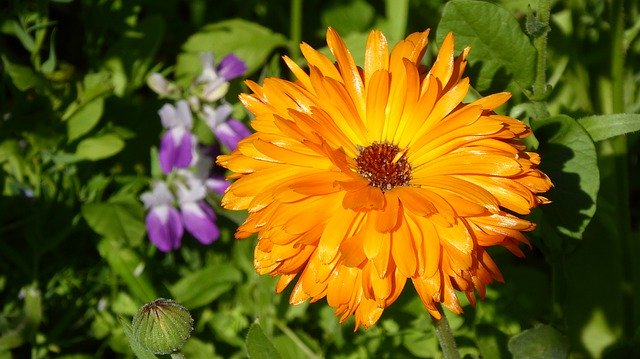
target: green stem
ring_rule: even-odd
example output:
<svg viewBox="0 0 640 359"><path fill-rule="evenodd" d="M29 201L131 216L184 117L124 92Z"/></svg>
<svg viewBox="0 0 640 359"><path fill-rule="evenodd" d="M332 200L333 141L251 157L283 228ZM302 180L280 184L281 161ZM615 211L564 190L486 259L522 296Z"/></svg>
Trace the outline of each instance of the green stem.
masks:
<svg viewBox="0 0 640 359"><path fill-rule="evenodd" d="M291 0L291 6L290 29L290 53L293 60L297 62L301 57L300 49L299 46L302 39L302 16L303 0Z"/></svg>
<svg viewBox="0 0 640 359"><path fill-rule="evenodd" d="M634 280L632 273L633 267L633 258L631 254L634 247L630 225L631 221L629 195L630 191L629 186L628 149L626 136L618 136L608 141L615 155L615 184L611 191L618 206L616 210L618 221L617 225L621 232L620 241L621 252L623 256L622 264L624 287L631 287ZM613 0L612 5L612 15L611 62L610 74L612 83L611 90L612 113L623 113L625 109L624 75L625 55L625 17L624 0ZM634 313L635 301L632 290L626 290L623 295L624 306L627 313L623 325L624 334L628 337L634 334L636 313Z"/></svg>
<svg viewBox="0 0 640 359"><path fill-rule="evenodd" d="M536 73L535 81L533 87L534 98L539 101L544 100L546 97L547 92L546 69L547 36L547 29L549 28L550 14L550 0L540 0L538 4L537 18L536 18L538 27L544 29L541 33L537 35L533 41L534 46L537 50Z"/></svg>
<svg viewBox="0 0 640 359"><path fill-rule="evenodd" d="M437 337L444 357L446 359L459 359L460 357L459 353L457 349L454 336L447 320L446 316L442 313L441 319L438 320L432 317L432 319Z"/></svg>

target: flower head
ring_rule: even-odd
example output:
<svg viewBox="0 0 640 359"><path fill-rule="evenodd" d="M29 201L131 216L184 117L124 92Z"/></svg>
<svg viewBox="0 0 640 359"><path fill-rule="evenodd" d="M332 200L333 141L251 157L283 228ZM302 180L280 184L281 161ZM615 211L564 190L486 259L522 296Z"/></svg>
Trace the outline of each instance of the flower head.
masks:
<svg viewBox="0 0 640 359"><path fill-rule="evenodd" d="M196 141L194 136L191 132L193 125L193 118L188 103L184 100L179 100L175 107L170 104L166 104L158 111L163 125L167 130L161 140L159 152L159 159L162 171L167 174L174 168L186 168L190 166L192 162L194 154Z"/></svg>
<svg viewBox="0 0 640 359"><path fill-rule="evenodd" d="M179 212L173 206L174 198L165 182L159 181L153 184L151 191L143 193L140 197L145 206L149 211L145 220L149 238L154 245L163 252L167 252L179 248L181 244L181 239L184 231Z"/></svg>
<svg viewBox="0 0 640 359"><path fill-rule="evenodd" d="M526 151L520 140L530 134L528 126L513 118L493 112L510 98L509 93L498 93L464 104L470 80L462 77L469 49L454 57L454 35L447 35L430 70L419 64L426 48L428 31L411 34L390 51L382 32L372 31L367 41L364 67L359 69L338 34L331 27L327 32L327 42L336 62L303 43L301 49L309 64L308 74L289 58L284 60L298 81L267 78L262 86L249 81L248 86L254 93L241 95L242 103L256 116L251 125L257 132L242 140L232 154L218 157L218 163L232 171L235 180L224 194L223 207L236 210L247 209L250 214L235 234L239 238L258 233L254 262L257 272L278 277L277 292L296 280L289 302L294 303L325 298L342 321L354 314L357 326L370 327L398 297L409 279L428 311L436 318L441 318L440 303L453 312L462 312L454 290L463 291L474 304L476 291L483 297L487 283L503 278L485 248L499 245L522 257L519 243L528 243L522 232L532 230L536 225L513 214L528 214L531 208L549 201L538 195L553 186L547 176L537 169L540 159L536 153Z"/></svg>
<svg viewBox="0 0 640 359"><path fill-rule="evenodd" d="M202 86L201 93L201 98L208 102L212 102L221 99L226 93L229 87L229 81L242 75L247 69L245 63L236 56L232 54L225 56L217 66L214 66L214 58L212 53L205 53L200 56L203 67L201 74L196 78L196 84Z"/></svg>

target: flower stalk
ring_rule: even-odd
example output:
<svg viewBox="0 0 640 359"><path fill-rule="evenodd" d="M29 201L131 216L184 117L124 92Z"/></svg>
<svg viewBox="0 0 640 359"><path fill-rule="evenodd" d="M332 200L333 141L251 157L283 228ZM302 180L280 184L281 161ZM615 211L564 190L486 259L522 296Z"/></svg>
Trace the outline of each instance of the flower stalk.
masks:
<svg viewBox="0 0 640 359"><path fill-rule="evenodd" d="M440 319L436 319L432 317L432 320L441 350L445 359L459 359L460 357L453 334L446 316L443 313Z"/></svg>

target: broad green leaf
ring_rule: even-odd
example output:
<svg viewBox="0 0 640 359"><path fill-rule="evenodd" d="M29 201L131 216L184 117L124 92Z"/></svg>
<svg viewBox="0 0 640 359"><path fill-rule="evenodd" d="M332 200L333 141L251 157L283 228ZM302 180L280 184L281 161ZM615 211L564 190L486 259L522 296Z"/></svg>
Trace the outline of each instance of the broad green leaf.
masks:
<svg viewBox="0 0 640 359"><path fill-rule="evenodd" d="M540 143L538 151L542 159L540 169L549 176L554 186L546 195L553 203L541 207L545 220L560 233L573 239L581 239L583 232L593 216L596 208L597 195L600 184L600 179L595 146L585 129L573 119L567 116L561 115L532 121L532 126Z"/></svg>
<svg viewBox="0 0 640 359"><path fill-rule="evenodd" d="M68 121L78 112L83 110L83 107L93 102L98 99L103 98L110 94L113 89L113 85L110 78L110 73L103 71L100 72L88 74L83 78L82 85L77 96L77 100L71 103L65 110L61 118L64 121Z"/></svg>
<svg viewBox="0 0 640 359"><path fill-rule="evenodd" d="M135 252L130 249L122 247L118 241L108 238L103 238L98 244L98 250L100 254L107 262L112 271L118 275L124 282L132 295L136 297L139 301L146 303L158 298L154 288L148 275L144 270L144 262Z"/></svg>
<svg viewBox="0 0 640 359"><path fill-rule="evenodd" d="M240 282L242 275L237 269L227 264L210 265L204 269L194 272L185 276L179 281L169 288L173 298L188 308L193 309L210 303L218 297L226 292L236 283Z"/></svg>
<svg viewBox="0 0 640 359"><path fill-rule="evenodd" d="M227 54L233 53L245 62L248 68L247 74L252 73L265 63L271 53L278 47L283 47L287 45L287 38L264 27L255 23L240 19L232 19L205 26L189 38L183 46L184 53L177 57L176 72L177 77L185 81L190 81L201 72L202 67L199 58L199 54L205 52L212 52L217 62Z"/></svg>
<svg viewBox="0 0 640 359"><path fill-rule="evenodd" d="M137 202L133 200L128 201L124 200L118 200L116 201L87 203L82 207L81 211L84 218L93 230L104 237L121 239L133 246L138 245L142 240L146 230L143 220L144 213L141 205Z"/></svg>
<svg viewBox="0 0 640 359"><path fill-rule="evenodd" d="M608 139L616 136L630 133L640 131L640 114L613 114L611 115L603 115L591 116L578 119L578 123L583 126L592 138L596 142Z"/></svg>
<svg viewBox="0 0 640 359"><path fill-rule="evenodd" d="M102 134L104 135L99 135L82 140L78 145L75 153L77 157L92 161L96 161L110 157L121 151L125 145L124 141L119 137L114 134Z"/></svg>
<svg viewBox="0 0 640 359"><path fill-rule="evenodd" d="M321 19L323 24L322 28L333 27L342 35L345 36L353 32L361 32L367 30L371 25L375 17L375 10L373 6L364 0L356 0L342 3L337 2L322 12Z"/></svg>
<svg viewBox="0 0 640 359"><path fill-rule="evenodd" d="M249 329L246 340L246 344L248 356L251 359L276 359L281 357L273 344L266 336L258 323L253 323Z"/></svg>
<svg viewBox="0 0 640 359"><path fill-rule="evenodd" d="M485 1L467 0L454 0L447 3L444 7L441 21L437 30L437 38L440 45L448 32L454 32L457 52L468 46L472 48L468 59L473 67L480 66L479 77L475 78L477 82L475 86L480 91L489 89L492 84L497 82L502 86L507 84L510 76L523 87L527 87L533 82L535 71L536 50L527 36L522 30L518 22L509 11L497 5Z"/></svg>
<svg viewBox="0 0 640 359"><path fill-rule="evenodd" d="M67 121L67 127L68 141L71 142L82 136L92 130L98 123L104 111L104 98L100 97L87 103L76 111L73 114Z"/></svg>
<svg viewBox="0 0 640 359"><path fill-rule="evenodd" d="M8 74L16 88L21 91L25 91L32 88L40 89L44 88L46 84L43 78L30 67L16 64L9 61L7 57L3 56L1 58L3 63L4 71Z"/></svg>
<svg viewBox="0 0 640 359"><path fill-rule="evenodd" d="M531 329L526 330L510 339L508 345L509 350L515 359L563 359L568 357L569 349L567 340L562 334L552 327L548 325L540 324Z"/></svg>
<svg viewBox="0 0 640 359"><path fill-rule="evenodd" d="M386 13L386 17L381 26L389 43L393 45L399 41L405 36L407 28L407 23L409 12L409 0L386 0L385 3Z"/></svg>

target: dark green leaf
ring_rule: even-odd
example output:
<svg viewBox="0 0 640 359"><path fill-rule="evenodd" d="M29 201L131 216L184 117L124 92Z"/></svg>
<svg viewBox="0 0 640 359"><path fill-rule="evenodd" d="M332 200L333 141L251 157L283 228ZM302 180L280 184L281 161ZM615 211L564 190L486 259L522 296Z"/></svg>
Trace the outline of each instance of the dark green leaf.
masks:
<svg viewBox="0 0 640 359"><path fill-rule="evenodd" d="M442 18L437 30L437 38L440 44L448 32L454 32L457 51L470 45L471 49L469 60L473 67L479 62L481 67L477 81L476 88L480 91L488 89L493 82L507 83L509 75L523 87L528 87L534 80L536 51L517 21L509 11L497 5L485 1L467 0L454 0L447 3L444 8ZM506 71L506 74L500 73Z"/></svg>
<svg viewBox="0 0 640 359"><path fill-rule="evenodd" d="M620 135L640 131L640 114L613 114L611 115L605 115L591 116L578 119L578 123L583 126L595 142L600 141Z"/></svg>
<svg viewBox="0 0 640 359"><path fill-rule="evenodd" d="M555 187L545 195L553 202L541 207L546 221L562 234L575 239L581 239L583 232L593 216L596 208L596 201L600 183L600 179L595 146L587 132L573 119L567 116L562 115L543 119L539 119L532 122L532 126L540 143L538 151L542 159L540 167L550 178Z"/></svg>
<svg viewBox="0 0 640 359"><path fill-rule="evenodd" d="M228 290L242 279L241 273L233 267L227 264L220 264L207 266L206 268L189 274L185 276L179 281L169 288L173 298L188 308L193 309L210 303Z"/></svg>
<svg viewBox="0 0 640 359"><path fill-rule="evenodd" d="M142 240L146 230L143 221L144 212L140 203L134 200L125 200L121 199L116 201L88 203L83 206L81 211L84 218L92 229L99 234L106 237L121 239L134 246L139 244Z"/></svg>
<svg viewBox="0 0 640 359"><path fill-rule="evenodd" d="M77 157L91 161L95 161L107 158L112 156L123 150L125 143L121 138L114 134L102 134L104 135L99 135L82 140L78 145L75 153Z"/></svg>
<svg viewBox="0 0 640 359"><path fill-rule="evenodd" d="M514 359L563 359L568 357L569 348L567 340L562 334L549 325L540 324L531 329L526 330L510 339L508 345L509 350L512 354Z"/></svg>
<svg viewBox="0 0 640 359"><path fill-rule="evenodd" d="M258 323L253 323L249 329L246 340L246 345L249 359L275 359L280 358L280 355L270 340L266 336Z"/></svg>
<svg viewBox="0 0 640 359"><path fill-rule="evenodd" d="M283 35L275 33L268 29L255 23L240 19L232 19L205 26L198 32L189 38L183 47L184 53L178 57L176 68L177 77L189 81L200 73L202 67L198 55L203 52L212 52L217 62L227 54L233 53L245 62L248 68L248 73L255 71L266 62L271 52L278 47L283 47L287 45L287 40Z"/></svg>
<svg viewBox="0 0 640 359"><path fill-rule="evenodd" d="M132 295L142 302L150 302L158 297L152 284L150 279L144 269L144 263L135 252L120 245L118 241L104 237L98 244L98 250L100 254L108 263L111 270L121 278L127 286Z"/></svg>

